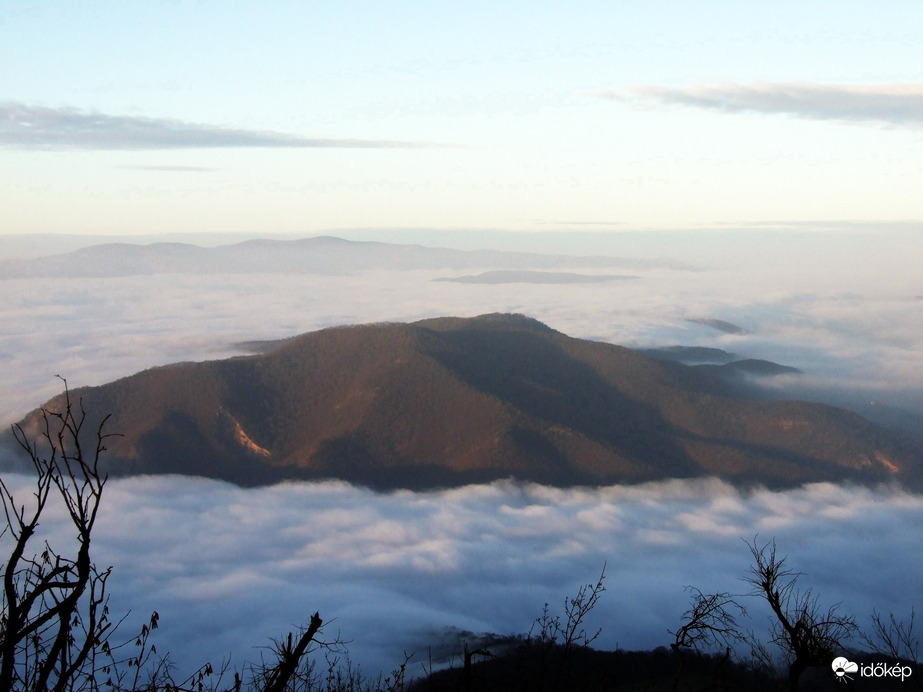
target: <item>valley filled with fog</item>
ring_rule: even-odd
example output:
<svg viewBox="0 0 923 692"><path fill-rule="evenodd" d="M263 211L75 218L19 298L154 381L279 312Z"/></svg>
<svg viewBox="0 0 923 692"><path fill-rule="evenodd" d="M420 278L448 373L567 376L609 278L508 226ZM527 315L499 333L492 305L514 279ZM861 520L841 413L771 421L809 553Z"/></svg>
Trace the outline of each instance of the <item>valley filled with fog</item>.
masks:
<svg viewBox="0 0 923 692"><path fill-rule="evenodd" d="M111 480L94 542L98 564L115 566L111 584L114 612L130 609L140 623L152 609L161 612L162 643L183 666L233 653L234 664L259 657L259 647L319 611L365 668L399 664L403 650L424 658L428 647L453 637L450 628L505 634L526 631L547 601L554 608L606 565L607 591L590 625L604 627L600 646L638 648L666 644L688 603L687 584L708 591L744 592L749 553L744 540L773 538L825 605L839 602L864 625L874 609L903 615L923 599L918 539L923 523L923 498L896 488L860 488L824 483L783 492L742 491L716 481L667 481L639 486L565 490L506 482L434 492L377 494L339 482L286 484L249 490L204 479L163 476ZM476 268L351 269L347 263L323 273L149 273L129 276L0 278L0 421L6 427L62 390L58 373L73 387L101 384L150 367L188 360L208 360L245 354L247 342L283 338L335 325L507 312L523 313L572 336L646 349L676 345L720 348L742 358L767 359L802 371L763 379L766 395L838 403L911 435L923 419L923 292L918 279L923 253L911 228L800 230L593 234L434 233L351 234L354 239L618 258L612 268L568 268L555 282L519 281L515 272L488 283L450 280L482 273ZM573 274L631 276L631 280L565 281ZM28 478L4 474L11 485L28 493ZM752 628L762 627L766 617L754 603ZM17 245L15 258L29 255Z"/></svg>

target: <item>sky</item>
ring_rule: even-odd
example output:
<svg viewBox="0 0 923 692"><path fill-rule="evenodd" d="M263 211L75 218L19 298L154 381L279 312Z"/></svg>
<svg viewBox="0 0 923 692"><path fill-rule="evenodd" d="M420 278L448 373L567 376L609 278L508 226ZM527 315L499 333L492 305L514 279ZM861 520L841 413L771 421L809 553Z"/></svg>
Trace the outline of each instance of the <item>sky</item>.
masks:
<svg viewBox="0 0 923 692"><path fill-rule="evenodd" d="M216 2L211 1L47 3L22 0L0 9L0 233L88 233L121 234L215 232L310 234L338 229L375 228L506 229L510 230L691 228L789 223L918 221L923 219L923 64L919 61L923 8L918 2L636 3L623 2L531 3Z"/></svg>

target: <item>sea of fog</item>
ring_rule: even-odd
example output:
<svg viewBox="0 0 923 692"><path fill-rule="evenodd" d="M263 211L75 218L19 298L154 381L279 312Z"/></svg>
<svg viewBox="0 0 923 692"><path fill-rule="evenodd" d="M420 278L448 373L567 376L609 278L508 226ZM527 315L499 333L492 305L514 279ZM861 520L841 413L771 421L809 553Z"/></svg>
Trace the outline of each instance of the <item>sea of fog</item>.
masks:
<svg viewBox="0 0 923 692"><path fill-rule="evenodd" d="M368 671L388 670L402 662L404 652L415 654L412 672L419 676L431 652L461 651L456 629L503 634L526 632L548 602L553 613L563 613L563 600L605 572L606 593L587 621L588 630L603 629L598 646L627 649L667 645L689 603L688 585L709 592L748 593L749 542L774 540L824 606L839 602L865 626L874 610L906 616L923 601L918 541L923 525L923 498L892 489L872 489L820 484L786 492L741 492L715 480L673 482L567 490L505 482L426 493L399 492L382 496L341 482L285 484L257 489L243 489L217 481L161 476L110 481L93 543L97 563L115 566L110 582L112 613L133 612L122 628L128 635L155 610L161 615L155 642L160 652L170 650L181 671L209 659L215 665L230 654L234 665L259 659L262 647L319 611L328 624L324 636L347 641L350 655ZM769 618L755 598L741 596L738 600L752 612L741 625L760 632ZM12 475L6 480L22 496L30 491L30 479ZM56 545L68 543L57 521L46 524Z"/></svg>
<svg viewBox="0 0 923 692"><path fill-rule="evenodd" d="M663 645L688 604L687 584L708 591L747 592L748 541L773 539L825 605L840 602L864 624L873 610L902 615L923 602L923 565L918 548L923 522L923 499L894 488L867 489L824 483L783 492L740 492L716 481L668 482L638 486L564 490L505 482L437 492L378 494L341 483L297 483L250 490L195 478L145 477L110 481L94 545L97 563L113 566L112 611L133 610L125 628L156 610L161 614L158 650L170 650L182 667L232 654L235 665L266 652L257 648L318 612L329 622L326 636L350 640L351 655L370 671L398 664L405 650L426 661L428 648L453 638L449 628L505 634L526 631L547 601L554 612L582 584L595 581L605 565L607 591L588 625L603 627L602 646L633 648ZM918 278L923 255L916 229L805 232L595 235L534 237L535 249L665 260L632 272L638 279L608 283L475 285L433 281L453 274L443 269L349 273L331 276L281 274L153 275L104 279L0 280L0 424L8 425L61 390L58 373L73 387L98 384L159 364L240 355L238 342L284 337L337 324L502 312L523 312L571 335L639 347L680 345L718 347L745 357L770 359L804 371L769 383L778 392L862 406L891 407L910 417L923 415L923 298ZM483 242L531 250L529 236L483 236ZM747 599L754 630L764 626L767 615ZM20 493L28 492L29 479L5 473L4 479ZM735 334L717 329L715 319L738 326ZM442 233L438 245L451 245L453 235Z"/></svg>

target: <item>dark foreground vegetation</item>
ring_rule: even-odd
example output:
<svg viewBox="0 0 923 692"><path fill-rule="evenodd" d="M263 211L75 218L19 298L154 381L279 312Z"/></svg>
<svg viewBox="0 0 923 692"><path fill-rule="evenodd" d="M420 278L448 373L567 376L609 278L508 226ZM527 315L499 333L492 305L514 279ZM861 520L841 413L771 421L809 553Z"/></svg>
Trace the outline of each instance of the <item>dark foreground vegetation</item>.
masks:
<svg viewBox="0 0 923 692"><path fill-rule="evenodd" d="M39 436L30 439L18 426L13 431L36 472L35 490L29 498L15 498L1 478L0 491L6 522L0 540L4 553L0 639L0 691L113 691L232 692L384 692L438 690L506 690L522 692L569 690L676 690L923 689L912 611L907 619L873 614L871 630L861 634L854 617L836 607L822 608L817 595L799 584L801 575L791 570L772 542L748 541L752 562L744 581L751 589L744 594L708 593L689 587L690 607L678 620L669 645L650 651L598 651L592 646L602 630L587 630L587 618L605 592L605 566L598 579L564 600L561 612L546 604L528 633L511 636L462 634L458 652L434 662L432 651L408 653L392 672L370 676L350 662L344 641L326 639L320 613L309 616L302 628L271 642L266 658L237 670L205 663L193 671L179 671L157 647L158 615L155 611L137 633L120 630L125 618L109 612L107 585L112 568L100 568L91 560L91 537L107 480L98 463L108 441L105 418L95 429L95 445L88 448L81 433L87 418L80 402L74 405L66 389L61 411L43 410ZM67 552L40 540L39 525L44 513L62 509L73 526L74 544ZM772 627L767 640L743 628L747 604L756 600L772 612Z"/></svg>

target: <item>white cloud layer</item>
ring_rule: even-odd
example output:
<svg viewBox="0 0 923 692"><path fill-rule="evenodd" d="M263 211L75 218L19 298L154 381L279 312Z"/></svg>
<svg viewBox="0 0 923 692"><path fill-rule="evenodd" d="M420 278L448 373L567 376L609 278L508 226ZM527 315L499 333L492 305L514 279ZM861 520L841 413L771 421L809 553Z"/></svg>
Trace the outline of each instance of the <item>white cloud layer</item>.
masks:
<svg viewBox="0 0 923 692"><path fill-rule="evenodd" d="M25 149L140 150L156 150L202 148L415 148L431 146L421 143L382 140L309 138L276 132L235 129L162 118L110 115L71 108L52 108L32 106L16 102L2 102L0 106L0 146Z"/></svg>
<svg viewBox="0 0 923 692"><path fill-rule="evenodd" d="M97 562L115 567L111 585L114 613L132 608L136 624L156 608L161 614L158 649L169 648L184 667L231 653L236 664L259 657L257 648L318 611L331 623L325 634L351 640L350 653L369 670L398 664L405 649L424 661L427 646L439 643L438 633L448 627L503 634L525 632L547 601L557 613L565 597L597 577L605 562L607 591L588 626L604 628L601 646L629 648L663 646L687 606L686 584L707 591L745 592L749 551L743 540L775 538L792 565L826 605L839 602L865 626L873 609L905 615L923 597L917 539L923 527L923 498L896 491L821 484L787 492L742 493L718 481L678 481L643 485L561 490L544 486L501 483L438 492L379 495L341 483L297 483L247 490L214 481L160 476L110 481L94 539ZM757 600L745 600L753 615L747 626L761 630L767 619ZM30 480L13 475L11 482L26 493Z"/></svg>
<svg viewBox="0 0 923 692"><path fill-rule="evenodd" d="M630 86L628 95L612 90L600 90L596 95L613 99L694 107L732 112L782 113L808 119L881 122L896 125L923 125L923 84L835 85L808 83L774 83L759 82L748 85L729 83L716 86L699 86L687 88L669 88L652 85Z"/></svg>

